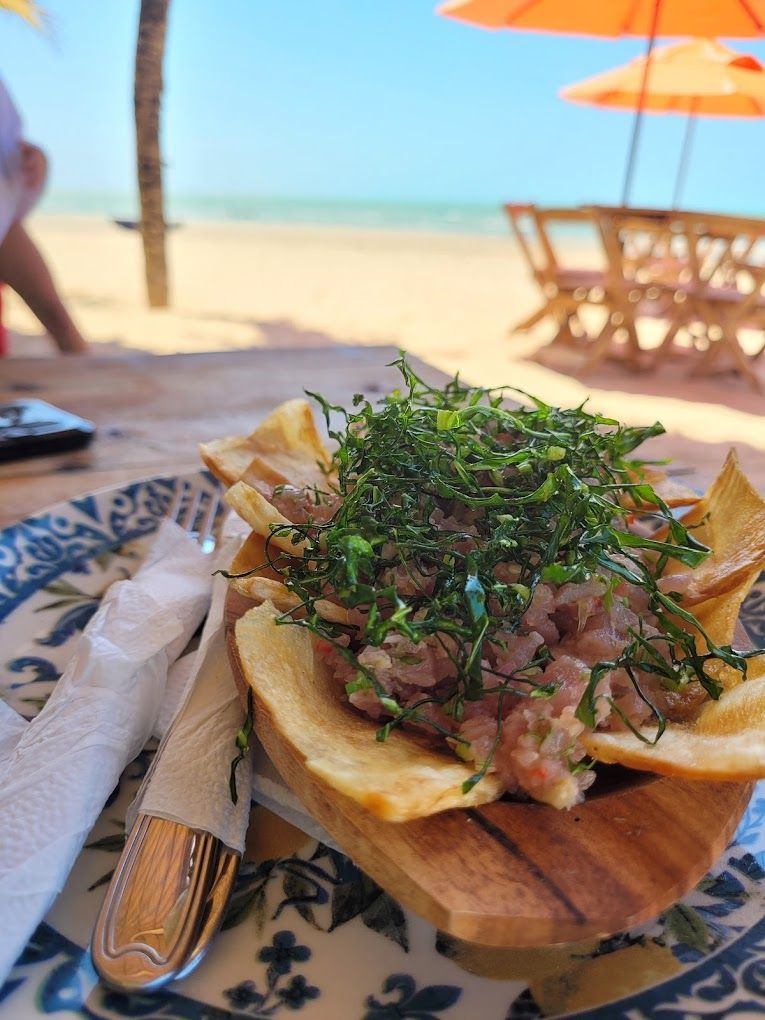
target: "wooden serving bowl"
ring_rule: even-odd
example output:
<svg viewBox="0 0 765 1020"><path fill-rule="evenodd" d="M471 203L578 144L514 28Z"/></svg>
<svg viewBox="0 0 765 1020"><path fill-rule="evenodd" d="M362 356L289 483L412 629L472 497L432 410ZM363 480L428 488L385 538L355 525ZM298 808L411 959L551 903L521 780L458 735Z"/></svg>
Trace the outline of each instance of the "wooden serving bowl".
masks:
<svg viewBox="0 0 765 1020"><path fill-rule="evenodd" d="M542 804L503 800L475 808L453 810L405 823L389 823L378 818L316 778L293 748L279 739L255 695L255 730L281 776L308 810L361 869L399 901L443 931L463 940L490 946L530 947L606 936L654 917L692 889L723 851L733 835L750 798L753 784L694 781L656 777L608 766L581 806L563 812ZM249 689L241 671L234 635L234 623L253 603L232 590L226 599L225 622L231 666L243 699Z"/></svg>

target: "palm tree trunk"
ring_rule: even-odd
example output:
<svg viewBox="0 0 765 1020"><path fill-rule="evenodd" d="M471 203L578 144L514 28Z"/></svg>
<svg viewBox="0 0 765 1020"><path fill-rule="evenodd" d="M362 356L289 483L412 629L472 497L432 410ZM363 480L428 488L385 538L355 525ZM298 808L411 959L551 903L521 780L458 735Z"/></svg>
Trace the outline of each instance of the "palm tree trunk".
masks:
<svg viewBox="0 0 765 1020"><path fill-rule="evenodd" d="M168 289L162 183L162 170L159 135L160 111L162 87L162 68L168 11L170 0L141 0L135 67L134 101L136 133L137 171L141 210L141 229L143 242L148 300L151 307L166 307L168 303Z"/></svg>

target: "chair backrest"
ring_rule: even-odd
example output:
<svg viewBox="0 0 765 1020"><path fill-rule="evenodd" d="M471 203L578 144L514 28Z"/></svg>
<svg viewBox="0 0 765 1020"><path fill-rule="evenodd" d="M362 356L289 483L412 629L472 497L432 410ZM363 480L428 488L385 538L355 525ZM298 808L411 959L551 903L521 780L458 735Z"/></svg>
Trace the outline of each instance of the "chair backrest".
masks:
<svg viewBox="0 0 765 1020"><path fill-rule="evenodd" d="M504 208L519 246L532 273L540 285L551 284L555 285L560 273L566 269L568 261L562 234L555 228L588 227L593 238L598 237L591 211L587 208L540 207L533 204L506 204Z"/></svg>
<svg viewBox="0 0 765 1020"><path fill-rule="evenodd" d="M718 330L722 323L745 325L762 330L765 326L765 220L716 214L680 213L677 218L685 234L691 278L690 286L697 319L705 324L707 332L712 325Z"/></svg>
<svg viewBox="0 0 765 1020"><path fill-rule="evenodd" d="M637 291L680 288L689 278L687 246L682 228L678 224L675 214L667 210L601 206L592 206L591 211L598 224L608 261L609 284L616 289Z"/></svg>
<svg viewBox="0 0 765 1020"><path fill-rule="evenodd" d="M526 203L509 203L504 205L504 210L508 218L510 226L531 274L542 286L549 281L553 270L551 266L549 254L541 240L539 233L535 205Z"/></svg>
<svg viewBox="0 0 765 1020"><path fill-rule="evenodd" d="M681 327L711 342L724 337L731 343L730 337L740 326L765 330L765 220L708 213L593 207L593 214L597 217L608 258L608 287L615 302L638 309L638 314L653 314L670 322L669 335L674 336Z"/></svg>
<svg viewBox="0 0 765 1020"><path fill-rule="evenodd" d="M760 275L765 267L765 220L716 214L682 212L676 215L676 221L685 234L689 260L694 282L705 287L726 288L742 288L742 275Z"/></svg>

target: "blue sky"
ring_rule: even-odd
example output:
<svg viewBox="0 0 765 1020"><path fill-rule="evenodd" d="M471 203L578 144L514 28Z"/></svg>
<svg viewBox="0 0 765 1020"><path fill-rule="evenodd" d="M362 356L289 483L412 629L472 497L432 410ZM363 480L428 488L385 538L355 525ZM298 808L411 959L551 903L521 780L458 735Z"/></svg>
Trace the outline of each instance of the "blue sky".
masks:
<svg viewBox="0 0 765 1020"><path fill-rule="evenodd" d="M555 97L560 86L624 62L643 49L638 39L607 40L479 30L435 16L433 0L173 0L167 48L163 141L171 194L256 194L269 196L497 202L511 199L569 203L618 200L631 123L629 114L571 106ZM0 15L0 71L23 113L28 137L46 147L53 163L52 188L127 192L133 189L132 66L139 0L42 0L49 13L49 32L41 37L12 15ZM688 206L764 212L765 121L705 119L699 123L685 201ZM670 200L684 124L680 117L647 118L632 201L666 205ZM740 40L732 44L765 60L765 41Z"/></svg>

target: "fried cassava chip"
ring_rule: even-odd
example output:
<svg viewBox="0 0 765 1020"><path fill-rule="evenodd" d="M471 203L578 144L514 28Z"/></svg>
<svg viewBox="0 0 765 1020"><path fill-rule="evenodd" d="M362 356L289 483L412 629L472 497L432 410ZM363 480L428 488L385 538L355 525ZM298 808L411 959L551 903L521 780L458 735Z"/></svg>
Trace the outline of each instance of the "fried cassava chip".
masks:
<svg viewBox="0 0 765 1020"><path fill-rule="evenodd" d="M301 757L312 774L380 817L390 821L405 821L455 807L467 807L495 800L501 792L501 782L490 775L464 795L461 786L474 772L469 766L430 748L411 733L393 731L384 744L375 740L376 724L361 717L341 699L337 686L322 663L310 634L302 628L275 624L278 613L271 603L266 602L242 615L235 625L236 642L242 671L255 692L257 731L267 751L275 740L289 745L290 750Z"/></svg>
<svg viewBox="0 0 765 1020"><path fill-rule="evenodd" d="M690 581L684 595L683 605L693 605L714 596L732 591L748 580L751 584L765 564L765 502L751 485L739 466L735 451L730 451L722 470L702 499L683 519L685 526L694 526L693 535L709 546L713 553L701 565L690 573Z"/></svg>
<svg viewBox="0 0 765 1020"><path fill-rule="evenodd" d="M275 529L291 527L291 522L282 514L258 491L246 483L241 481L234 484L226 494L226 501L239 516L249 524L255 534L270 539L272 544L287 552L295 554L300 552L306 544L302 541L293 542L293 536L287 531L281 533Z"/></svg>
<svg viewBox="0 0 765 1020"><path fill-rule="evenodd" d="M645 467L639 475L631 474L631 481L646 482L651 485L657 496L669 507L678 507L691 506L698 503L700 498L697 492L672 478L668 477L665 472L654 468ZM647 509L657 504L644 501L637 502L626 496L620 501L623 506L638 509Z"/></svg>
<svg viewBox="0 0 765 1020"><path fill-rule="evenodd" d="M632 733L595 731L582 736L582 743L596 760L669 775L718 780L756 779L765 777L765 659L749 659L746 682L742 682L741 674L720 662L707 669L725 689L717 701L707 701L691 723L668 723L665 732L655 744L642 741ZM765 564L765 503L741 471L735 454L731 451L719 476L698 504L682 520L687 525L695 525L693 535L712 548L712 555L694 570L667 568L673 580L687 579L682 605L693 605L693 614L718 646L734 642L740 607ZM654 741L656 730L648 727L640 732L645 741Z"/></svg>
<svg viewBox="0 0 765 1020"><path fill-rule="evenodd" d="M281 404L247 437L229 437L200 445L200 454L205 464L220 481L229 486L242 479L259 490L264 483L270 487L282 484L320 488L326 484L326 474L331 458L317 429L310 406L305 399L296 399Z"/></svg>

